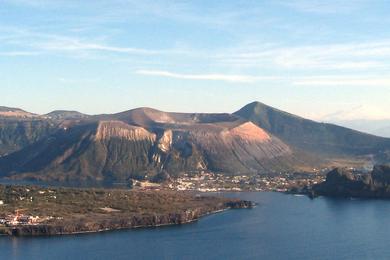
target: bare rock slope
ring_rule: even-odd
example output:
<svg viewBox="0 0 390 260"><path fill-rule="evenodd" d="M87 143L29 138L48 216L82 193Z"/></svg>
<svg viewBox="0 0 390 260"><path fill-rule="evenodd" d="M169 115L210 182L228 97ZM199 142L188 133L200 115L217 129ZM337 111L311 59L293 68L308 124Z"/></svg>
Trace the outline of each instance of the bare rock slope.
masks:
<svg viewBox="0 0 390 260"><path fill-rule="evenodd" d="M330 153L345 156L369 156L385 160L389 158L390 139L380 138L337 126L317 123L280 111L259 103L253 103L246 106L235 114L175 113L164 112L149 108L139 108L115 114L110 114L90 116L71 111L57 111L43 116L17 117L0 116L0 177L23 179L70 181L91 180L96 181L125 181L131 178L152 179L161 173L165 176L175 177L185 172L213 171L228 174L242 174L269 173L284 171L293 171L303 165L315 166L327 158ZM307 154L311 156L309 161Z"/></svg>

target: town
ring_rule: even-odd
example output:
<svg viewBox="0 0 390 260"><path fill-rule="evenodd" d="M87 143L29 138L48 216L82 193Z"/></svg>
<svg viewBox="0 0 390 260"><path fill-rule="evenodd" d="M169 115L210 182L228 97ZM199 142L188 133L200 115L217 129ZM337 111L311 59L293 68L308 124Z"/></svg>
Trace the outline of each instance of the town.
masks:
<svg viewBox="0 0 390 260"><path fill-rule="evenodd" d="M323 175L311 174L300 174L298 177L296 174L288 173L280 173L276 175L259 175L251 176L247 175L235 176L227 176L222 174L208 173L203 173L195 176L191 176L185 175L168 184L168 189L179 190L190 190L202 192L219 192L238 191L236 192L245 191L271 191L284 192L295 186L305 186L314 184L323 181Z"/></svg>
<svg viewBox="0 0 390 260"><path fill-rule="evenodd" d="M229 176L222 174L202 171L197 173L186 173L175 179L170 179L160 183L155 183L148 181L132 180L132 190L162 190L181 191L210 192L231 192L254 191L264 191L287 192L294 189L311 186L324 181L326 173L329 169L323 169L316 172L303 172L299 173L283 172L267 174ZM64 198L62 189L35 188L31 189L27 187L19 187L8 190L7 186L3 186L3 191L0 195L0 233L2 228L27 225L30 226L43 224L51 221L60 220L63 216L56 214L34 214L34 210L31 210L37 201L44 201L47 203L55 203ZM7 203L20 205L20 207L9 209ZM7 193L11 200L5 198Z"/></svg>
<svg viewBox="0 0 390 260"><path fill-rule="evenodd" d="M311 186L320 182L324 181L326 173L329 169L323 169L314 173L310 172L310 173L305 172L299 173L283 172L268 174L246 175L236 175L229 176L219 173L206 172L204 171L196 173L186 173L175 179L171 179L161 183L155 183L147 181L132 180L133 188L144 190L158 190L165 189L177 191L217 192L230 192L253 191L268 191L285 192L290 190L293 188Z"/></svg>
<svg viewBox="0 0 390 260"><path fill-rule="evenodd" d="M252 202L233 198L224 198L220 196L204 196L190 192L179 192L168 190L154 190L94 188L87 188L45 187L34 185L0 185L0 235L44 235L67 234L90 232L97 232L116 229L145 227L188 223L196 220L203 216L232 208L249 208L253 206Z"/></svg>

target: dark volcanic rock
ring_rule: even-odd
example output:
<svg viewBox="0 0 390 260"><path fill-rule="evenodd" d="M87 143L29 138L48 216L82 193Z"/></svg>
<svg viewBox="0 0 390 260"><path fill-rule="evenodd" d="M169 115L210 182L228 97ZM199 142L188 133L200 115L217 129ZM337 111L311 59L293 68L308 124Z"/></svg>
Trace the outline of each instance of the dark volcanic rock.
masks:
<svg viewBox="0 0 390 260"><path fill-rule="evenodd" d="M358 192L364 189L365 185L362 181L357 179L352 173L343 169L337 168L327 173L326 181L313 187L314 192L319 195L342 196L347 196L345 197L351 196L352 193Z"/></svg>
<svg viewBox="0 0 390 260"><path fill-rule="evenodd" d="M12 127L9 131L10 120L4 121L4 127L0 127L0 154L5 153L0 159L0 177L45 181L74 182L87 180L92 181L123 182L133 178L143 179L147 177L152 180L161 182L169 178L174 178L184 172L193 172L210 171L228 174L253 174L258 172L283 171L290 170L295 163L301 163L296 160L290 147L255 124L232 115L224 114L191 114L169 113L144 108L124 113L91 117L84 120L68 119L68 117L55 117L64 113L60 111L51 115L47 122L52 128L48 130L29 141L24 138L25 126L21 134ZM7 146L2 146L3 140L7 142ZM71 112L64 116L74 116ZM15 138L9 140L14 134ZM8 148L14 145L14 149Z"/></svg>
<svg viewBox="0 0 390 260"><path fill-rule="evenodd" d="M303 167L319 168L342 156L343 158L364 161L365 155L373 155L378 164L390 162L390 139L373 136L333 125L320 123L301 118L256 102L250 104L233 114L178 113L164 112L149 108L140 108L120 113L90 116L74 111L56 111L40 116L17 109L0 107L0 178L27 180L70 182L90 181L125 182L131 179L147 179L161 182L169 178L175 178L185 172L190 173L206 171L217 172L230 175L240 175L265 174L281 172L292 172Z"/></svg>
<svg viewBox="0 0 390 260"><path fill-rule="evenodd" d="M372 172L366 175L355 175L348 171L341 169L335 169L329 172L325 182L313 186L311 193L314 196L322 195L326 196L349 197L381 198L390 198L390 166L386 165L381 165L379 166L375 166Z"/></svg>
<svg viewBox="0 0 390 260"><path fill-rule="evenodd" d="M390 183L390 165L378 165L380 166L375 166L372 172L371 177L371 185L374 189L383 188L389 187Z"/></svg>
<svg viewBox="0 0 390 260"><path fill-rule="evenodd" d="M239 201L231 201L226 203L226 206L232 209L248 208L252 208L256 206L256 203L255 203L251 201L241 200L237 200Z"/></svg>

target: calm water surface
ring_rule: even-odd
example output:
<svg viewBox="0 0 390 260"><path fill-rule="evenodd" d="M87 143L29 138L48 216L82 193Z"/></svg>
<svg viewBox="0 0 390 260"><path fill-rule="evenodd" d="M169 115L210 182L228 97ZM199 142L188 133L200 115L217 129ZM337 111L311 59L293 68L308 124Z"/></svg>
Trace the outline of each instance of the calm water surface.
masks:
<svg viewBox="0 0 390 260"><path fill-rule="evenodd" d="M319 198L312 200L302 197L277 193L236 193L226 195L256 201L261 205L251 210L233 210L210 216L192 224L180 226L149 229L117 231L94 234L48 237L22 238L0 237L0 259L390 259L390 201L378 200L356 200Z"/></svg>

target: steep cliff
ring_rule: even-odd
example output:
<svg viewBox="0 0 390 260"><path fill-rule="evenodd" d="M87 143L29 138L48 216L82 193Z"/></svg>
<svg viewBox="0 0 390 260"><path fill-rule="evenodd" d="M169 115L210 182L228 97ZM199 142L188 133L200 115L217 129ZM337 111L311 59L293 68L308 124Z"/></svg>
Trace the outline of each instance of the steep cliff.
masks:
<svg viewBox="0 0 390 260"><path fill-rule="evenodd" d="M379 165L374 167L373 171L368 174L354 174L349 171L341 169L335 169L329 172L325 182L312 186L313 195L336 196L339 197L353 197L376 198L390 198L390 165Z"/></svg>
<svg viewBox="0 0 390 260"><path fill-rule="evenodd" d="M0 177L23 179L29 178L43 180L74 181L86 180L99 181L126 181L131 178L144 179L165 179L187 173L210 171L236 175L289 171L304 168L318 168L335 158L344 158L371 163L372 159L382 162L390 162L390 139L377 137L333 125L319 123L301 118L278 110L257 102L246 106L234 114L180 113L165 112L149 108L139 108L115 114L89 116L73 111L57 111L41 116L33 114L26 116L22 110L13 109L19 116L0 116ZM11 111L5 107L5 112Z"/></svg>
<svg viewBox="0 0 390 260"><path fill-rule="evenodd" d="M44 138L13 153L0 159L0 175L20 179L27 179L66 181L88 180L101 181L126 181L131 178L152 178L163 171L173 178L184 172L195 172L206 170L221 172L228 174L243 174L284 169L290 167L292 153L288 146L252 123L239 120L231 122L203 123L190 123L182 117L182 121L175 119L175 123L163 124L155 122L152 126L129 125L126 120L74 121L64 121L60 123L60 129Z"/></svg>

